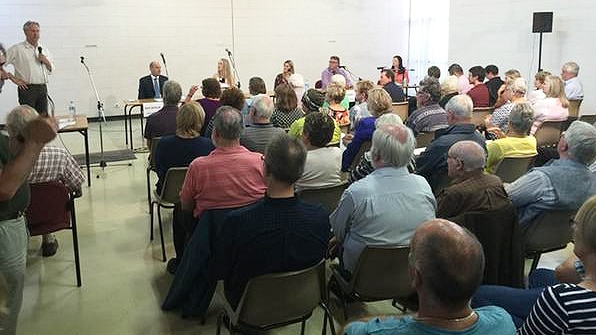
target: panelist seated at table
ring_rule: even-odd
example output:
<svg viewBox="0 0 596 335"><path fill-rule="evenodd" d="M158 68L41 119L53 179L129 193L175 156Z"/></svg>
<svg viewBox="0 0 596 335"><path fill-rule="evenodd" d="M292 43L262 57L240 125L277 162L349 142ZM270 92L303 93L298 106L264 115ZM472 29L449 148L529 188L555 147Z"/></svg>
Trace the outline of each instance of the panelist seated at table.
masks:
<svg viewBox="0 0 596 335"><path fill-rule="evenodd" d="M138 99L151 99L153 98L158 99L162 98L163 92L163 88L164 84L169 78L161 75L161 64L157 61L153 61L149 64L150 74L139 79Z"/></svg>

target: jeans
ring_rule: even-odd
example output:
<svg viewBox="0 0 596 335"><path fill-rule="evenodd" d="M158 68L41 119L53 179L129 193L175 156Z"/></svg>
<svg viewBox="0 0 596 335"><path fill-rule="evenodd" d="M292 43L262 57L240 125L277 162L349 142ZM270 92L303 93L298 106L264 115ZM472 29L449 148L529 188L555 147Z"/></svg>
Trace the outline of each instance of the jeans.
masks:
<svg viewBox="0 0 596 335"><path fill-rule="evenodd" d="M8 286L7 302L8 314L2 321L0 325L0 335L11 335L16 334L17 318L22 304L24 284L26 259L28 235L24 216L16 219L0 221L0 276L3 276Z"/></svg>
<svg viewBox="0 0 596 335"><path fill-rule="evenodd" d="M477 291L472 300L472 307L475 308L493 305L498 306L506 310L511 316L515 325L519 328L523 323L529 314L536 301L546 286L550 286L558 284L555 278L553 270L545 269L537 269L530 274L529 279L529 289L512 288L507 286L491 285L482 285Z"/></svg>

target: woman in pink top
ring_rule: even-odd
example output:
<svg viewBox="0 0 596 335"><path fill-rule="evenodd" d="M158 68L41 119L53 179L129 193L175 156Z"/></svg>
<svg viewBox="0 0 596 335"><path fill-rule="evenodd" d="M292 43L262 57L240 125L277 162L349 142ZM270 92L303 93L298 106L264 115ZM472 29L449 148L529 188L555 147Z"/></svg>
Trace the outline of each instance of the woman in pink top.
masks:
<svg viewBox="0 0 596 335"><path fill-rule="evenodd" d="M567 119L569 113L568 110L569 102L565 96L564 85L561 79L556 76L550 75L545 78L543 88L546 98L536 102L533 107L534 109L534 121L531 132L532 136L534 134L544 121L563 121Z"/></svg>

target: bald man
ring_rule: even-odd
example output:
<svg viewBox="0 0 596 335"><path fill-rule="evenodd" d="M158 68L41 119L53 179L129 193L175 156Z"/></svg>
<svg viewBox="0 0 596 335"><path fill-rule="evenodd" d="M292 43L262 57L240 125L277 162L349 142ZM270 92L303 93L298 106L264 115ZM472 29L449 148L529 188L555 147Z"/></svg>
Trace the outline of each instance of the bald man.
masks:
<svg viewBox="0 0 596 335"><path fill-rule="evenodd" d="M331 215L330 220L336 240L340 247L340 265L346 277L351 276L362 250L369 245L378 246L407 244L419 224L435 217L436 202L429 185L423 177L409 173L407 166L415 146L413 131L401 124L382 124L373 133L370 155L375 170L366 177L351 184L343 194L336 209Z"/></svg>
<svg viewBox="0 0 596 335"><path fill-rule="evenodd" d="M448 175L452 181L449 187L442 190L437 197L438 206L437 217L446 218L454 218L467 212L476 211L493 211L512 205L499 177L483 173L486 162L486 152L478 143L468 140L457 142L450 147L447 157Z"/></svg>
<svg viewBox="0 0 596 335"><path fill-rule="evenodd" d="M149 64L150 74L139 79L138 99L158 99L162 98L163 94L163 88L164 84L169 78L161 75L161 64L157 61L153 61Z"/></svg>
<svg viewBox="0 0 596 335"><path fill-rule="evenodd" d="M515 334L515 327L509 315L501 307L489 306L473 310L470 306L470 299L481 283L484 269L484 256L482 246L473 234L455 223L440 219L435 219L419 225L410 243L409 272L412 286L418 294L419 308L416 316L405 316L399 319L392 317L383 318L375 317L371 319L352 323L345 327L345 335L373 334L429 334L502 335Z"/></svg>

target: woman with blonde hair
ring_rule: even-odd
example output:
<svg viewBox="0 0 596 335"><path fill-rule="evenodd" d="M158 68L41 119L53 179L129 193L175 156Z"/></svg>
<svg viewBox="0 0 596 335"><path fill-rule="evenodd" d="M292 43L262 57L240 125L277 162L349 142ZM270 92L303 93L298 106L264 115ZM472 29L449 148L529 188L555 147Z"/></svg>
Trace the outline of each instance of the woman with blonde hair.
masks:
<svg viewBox="0 0 596 335"><path fill-rule="evenodd" d="M349 124L349 112L347 108L340 103L345 99L346 92L343 86L336 84L331 84L327 86L325 98L328 104L327 108L329 109L329 115L335 119L338 123L341 126Z"/></svg>
<svg viewBox="0 0 596 335"><path fill-rule="evenodd" d="M368 108L372 116L360 120L355 129L354 135L349 134L344 137L344 144L346 145L346 149L343 153L342 166L342 171L348 171L348 170L360 149L361 145L367 141L371 141L373 132L376 129L375 122L379 117L385 114L391 113L392 100L389 94L382 88L374 88L368 92Z"/></svg>
<svg viewBox="0 0 596 335"><path fill-rule="evenodd" d="M534 123L532 127L531 134L534 134L544 121L565 121L568 117L569 113L568 110L569 102L566 97L562 80L557 76L549 75L545 79L543 87L543 91L547 97L537 102L533 105L534 111Z"/></svg>
<svg viewBox="0 0 596 335"><path fill-rule="evenodd" d="M236 83L229 61L223 58L218 61L217 73L213 77L217 79L223 87L236 87Z"/></svg>
<svg viewBox="0 0 596 335"><path fill-rule="evenodd" d="M284 83L288 85L290 76L294 74L295 73L294 64L292 60L286 60L283 64L283 71L276 76L274 84L274 89L278 87L279 85L284 84Z"/></svg>

